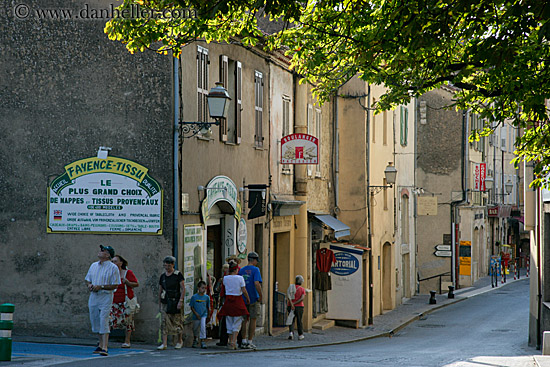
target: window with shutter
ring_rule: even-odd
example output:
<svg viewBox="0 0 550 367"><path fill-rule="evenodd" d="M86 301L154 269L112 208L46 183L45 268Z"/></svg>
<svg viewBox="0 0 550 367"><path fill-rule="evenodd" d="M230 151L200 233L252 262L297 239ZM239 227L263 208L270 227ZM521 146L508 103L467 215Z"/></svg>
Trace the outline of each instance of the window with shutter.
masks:
<svg viewBox="0 0 550 367"><path fill-rule="evenodd" d="M283 96L282 99L283 111L282 122L282 137L286 136L291 134L290 129L290 105L291 99L287 96ZM290 174L291 172L291 165L287 164L283 164L285 165L282 165L282 172L286 174Z"/></svg>
<svg viewBox="0 0 550 367"><path fill-rule="evenodd" d="M404 106L401 106L400 111L400 143L402 146L406 146L407 144L408 128L408 108Z"/></svg>
<svg viewBox="0 0 550 367"><path fill-rule="evenodd" d="M208 50L200 46L197 46L197 121L208 121L208 107L207 103L208 87L208 66L209 62L208 57Z"/></svg>
<svg viewBox="0 0 550 367"><path fill-rule="evenodd" d="M236 72L235 89L236 101L235 106L236 110L235 112L236 120L235 118L236 124L236 143L239 144L241 143L241 136L242 114L242 63L238 61L236 63Z"/></svg>
<svg viewBox="0 0 550 367"><path fill-rule="evenodd" d="M321 129L322 119L321 110L317 108L316 110L315 108L315 136L318 140L318 158L319 156L318 163L314 166L315 176L317 177L321 177L320 156L321 143L322 139L322 134Z"/></svg>
<svg viewBox="0 0 550 367"><path fill-rule="evenodd" d="M383 145L387 145L388 124L387 117L387 111L384 111L383 114Z"/></svg>
<svg viewBox="0 0 550 367"><path fill-rule="evenodd" d="M307 133L310 135L314 135L313 131L314 129L312 119L313 121L313 108L311 104L308 104L307 113ZM307 164L307 172L308 176L312 176L313 170L312 165Z"/></svg>
<svg viewBox="0 0 550 367"><path fill-rule="evenodd" d="M228 74L229 66L229 58L225 55L220 55L220 72L219 79L222 84L223 82L223 87L227 90L229 90L229 78ZM220 134L220 140L226 142L228 139L228 119L226 118L224 119L220 119L220 124L219 128Z"/></svg>
<svg viewBox="0 0 550 367"><path fill-rule="evenodd" d="M264 141L263 132L263 127L262 123L263 113L263 75L260 71L255 71L255 147L263 147L263 139Z"/></svg>

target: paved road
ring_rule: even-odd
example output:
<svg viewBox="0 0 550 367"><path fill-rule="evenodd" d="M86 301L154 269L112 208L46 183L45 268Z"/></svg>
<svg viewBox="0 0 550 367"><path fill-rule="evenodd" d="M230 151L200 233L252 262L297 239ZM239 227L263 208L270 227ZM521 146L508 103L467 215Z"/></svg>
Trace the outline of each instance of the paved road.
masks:
<svg viewBox="0 0 550 367"><path fill-rule="evenodd" d="M187 348L179 351L169 350L161 352L137 349L128 354L116 355L117 350L112 348L110 357L90 357L90 347L64 346L59 348L76 348L65 359L55 359L58 366L97 366L114 365L118 367L160 365L188 365L259 366L263 367L298 365L305 366L404 366L491 367L495 366L512 367L537 367L536 357L540 366L550 366L550 362L539 356L541 352L527 346L529 284L526 279L440 309L413 323L390 338L380 338L355 343L294 350L209 354L203 354L203 351ZM29 366L50 365L54 360L41 361L38 355L36 360L19 361L9 366Z"/></svg>

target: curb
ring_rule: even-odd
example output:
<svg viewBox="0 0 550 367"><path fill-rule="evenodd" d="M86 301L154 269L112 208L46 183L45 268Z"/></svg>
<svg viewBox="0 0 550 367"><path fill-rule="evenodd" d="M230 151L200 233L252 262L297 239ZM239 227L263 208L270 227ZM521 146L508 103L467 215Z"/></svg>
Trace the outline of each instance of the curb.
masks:
<svg viewBox="0 0 550 367"><path fill-rule="evenodd" d="M291 346L264 348L258 348L253 350L249 349L237 350L226 350L206 352L200 352L199 355L210 355L221 354L238 353L259 352L270 351L289 350L337 345L353 343L381 337L390 337L412 323L433 312L440 309L466 300L475 296L499 289L509 284L530 278L524 278L505 283L498 287L488 289L480 292L465 296L457 296L461 298L455 298L453 301L433 307L413 317L391 330L363 337L340 341L314 344Z"/></svg>

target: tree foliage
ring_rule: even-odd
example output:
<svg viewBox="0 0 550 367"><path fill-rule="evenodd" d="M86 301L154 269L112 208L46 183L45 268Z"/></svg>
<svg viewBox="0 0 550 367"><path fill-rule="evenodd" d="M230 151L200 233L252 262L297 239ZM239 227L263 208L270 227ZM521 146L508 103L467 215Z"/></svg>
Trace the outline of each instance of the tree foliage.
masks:
<svg viewBox="0 0 550 367"><path fill-rule="evenodd" d="M121 9L137 5L157 10L195 8L196 17L185 19L162 18L150 19L131 19L115 18L108 23L105 29L110 38L124 42L130 52L152 48L161 53L172 52L177 57L184 46L196 40L231 42L237 40L246 46L263 46L272 49L286 49L293 68L311 84L322 101L337 93L339 87L356 75L367 82L386 85L387 92L376 104L377 111L389 109L444 84L451 84L458 88L453 108L470 109L486 120L485 130L472 132L471 140L491 133L496 124L509 123L524 132L516 142L517 164L522 160L534 161L537 177L533 185L545 184L543 178L550 174L550 136L546 101L550 96L550 24L550 3L540 0L367 0L214 0L208 3L201 0L124 0ZM283 26L275 34L264 34L258 24L262 16L276 21Z"/></svg>

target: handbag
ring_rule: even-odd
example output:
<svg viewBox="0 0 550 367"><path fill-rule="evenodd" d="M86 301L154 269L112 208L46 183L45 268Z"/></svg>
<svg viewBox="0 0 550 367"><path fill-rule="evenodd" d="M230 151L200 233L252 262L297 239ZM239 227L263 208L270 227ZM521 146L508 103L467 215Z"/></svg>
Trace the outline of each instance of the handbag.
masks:
<svg viewBox="0 0 550 367"><path fill-rule="evenodd" d="M135 314L139 312L140 310L140 306L137 300L137 297L135 296L131 299L130 300L126 294L124 305L126 310L127 315L128 314Z"/></svg>
<svg viewBox="0 0 550 367"><path fill-rule="evenodd" d="M291 310L288 315L286 321L285 325L289 326L293 324L294 319L295 315L294 310Z"/></svg>
<svg viewBox="0 0 550 367"><path fill-rule="evenodd" d="M129 315L138 313L140 310L140 306L137 300L137 296L134 296L131 300L128 296L127 287L125 284L125 300L124 305L125 309L125 313Z"/></svg>

